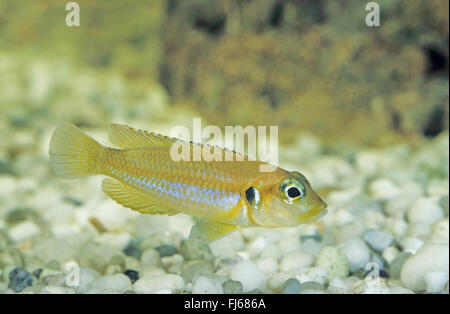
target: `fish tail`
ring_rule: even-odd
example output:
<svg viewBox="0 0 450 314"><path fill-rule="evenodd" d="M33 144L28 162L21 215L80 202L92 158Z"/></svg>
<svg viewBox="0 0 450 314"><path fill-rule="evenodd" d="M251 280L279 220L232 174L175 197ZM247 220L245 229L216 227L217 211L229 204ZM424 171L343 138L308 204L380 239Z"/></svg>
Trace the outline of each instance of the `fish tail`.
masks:
<svg viewBox="0 0 450 314"><path fill-rule="evenodd" d="M103 148L103 146L93 139L84 133L77 127L69 122L56 129L52 136L49 149L50 164L54 172L59 176L65 178L74 178L96 174L98 169L97 164L99 155Z"/></svg>

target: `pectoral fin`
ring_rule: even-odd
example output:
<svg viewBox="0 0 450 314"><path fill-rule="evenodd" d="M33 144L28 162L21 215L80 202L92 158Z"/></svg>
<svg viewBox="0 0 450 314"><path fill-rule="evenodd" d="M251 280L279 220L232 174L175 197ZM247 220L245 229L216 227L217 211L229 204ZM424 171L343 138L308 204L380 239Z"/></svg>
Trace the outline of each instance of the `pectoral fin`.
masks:
<svg viewBox="0 0 450 314"><path fill-rule="evenodd" d="M233 231L238 227L233 225L218 223L213 223L201 220L199 220L193 227L190 234L190 238L196 238L206 242L210 242L219 238L220 238Z"/></svg>

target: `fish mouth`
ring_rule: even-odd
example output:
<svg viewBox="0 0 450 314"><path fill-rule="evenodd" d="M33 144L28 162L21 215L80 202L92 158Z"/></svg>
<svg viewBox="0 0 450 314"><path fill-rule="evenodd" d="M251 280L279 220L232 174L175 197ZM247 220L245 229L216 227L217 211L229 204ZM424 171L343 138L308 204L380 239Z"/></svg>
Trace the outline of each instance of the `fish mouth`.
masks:
<svg viewBox="0 0 450 314"><path fill-rule="evenodd" d="M326 214L328 213L328 209L325 208L321 210L317 215L312 218L317 219L318 219L322 217Z"/></svg>
<svg viewBox="0 0 450 314"><path fill-rule="evenodd" d="M325 215L328 211L326 208L326 206L320 206L310 211L313 213L300 217L301 224L309 223L317 220Z"/></svg>

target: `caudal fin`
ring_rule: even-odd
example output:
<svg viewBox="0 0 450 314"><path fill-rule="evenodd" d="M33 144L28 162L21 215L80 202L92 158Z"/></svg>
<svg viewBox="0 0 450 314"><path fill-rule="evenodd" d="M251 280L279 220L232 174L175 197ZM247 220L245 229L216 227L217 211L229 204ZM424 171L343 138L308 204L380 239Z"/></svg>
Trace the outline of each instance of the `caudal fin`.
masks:
<svg viewBox="0 0 450 314"><path fill-rule="evenodd" d="M49 151L51 167L58 176L65 178L73 178L96 174L97 157L103 146L85 134L73 124L67 123L57 128L53 134L50 143Z"/></svg>

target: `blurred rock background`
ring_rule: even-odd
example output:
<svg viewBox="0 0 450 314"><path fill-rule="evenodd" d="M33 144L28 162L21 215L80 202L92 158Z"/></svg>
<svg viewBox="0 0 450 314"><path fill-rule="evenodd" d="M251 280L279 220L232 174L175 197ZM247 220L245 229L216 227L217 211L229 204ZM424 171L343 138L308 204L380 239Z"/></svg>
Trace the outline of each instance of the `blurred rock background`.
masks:
<svg viewBox="0 0 450 314"><path fill-rule="evenodd" d="M65 2L54 0L24 3L11 0L0 0L0 132L11 135L13 146L27 146L26 136L20 137L21 129L32 126L38 134L42 126L70 120L80 125L104 127L111 121L139 121L150 130L155 123L192 124L191 117L198 116L215 125L280 125L280 141L292 143L300 132L312 133L332 147L344 144L385 145L405 141L416 142L424 137L433 137L448 128L448 1L379 1L382 26L369 28L365 24L365 1L247 0L156 0L144 2L137 0L118 0L106 1L80 0L81 27L67 27L65 23ZM17 148L9 148L9 154L14 155Z"/></svg>

